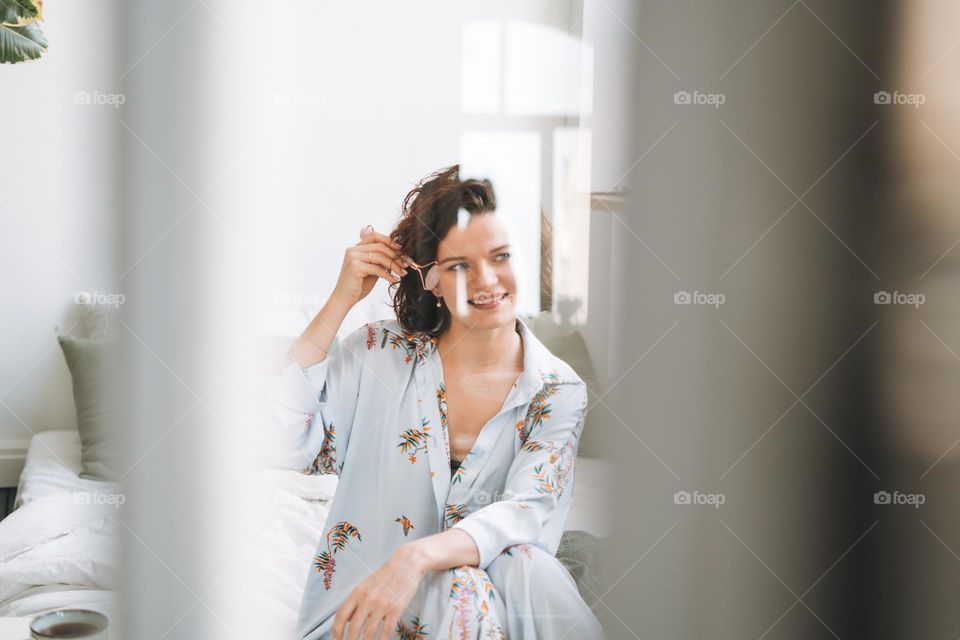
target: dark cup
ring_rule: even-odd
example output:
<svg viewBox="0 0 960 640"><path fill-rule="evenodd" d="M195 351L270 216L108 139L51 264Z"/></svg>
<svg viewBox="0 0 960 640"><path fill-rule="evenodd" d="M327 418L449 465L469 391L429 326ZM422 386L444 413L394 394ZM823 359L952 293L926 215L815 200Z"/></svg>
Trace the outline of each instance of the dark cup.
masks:
<svg viewBox="0 0 960 640"><path fill-rule="evenodd" d="M98 612L80 609L65 609L44 614L37 617L30 623L31 640L71 639L78 640L108 640L108 618Z"/></svg>

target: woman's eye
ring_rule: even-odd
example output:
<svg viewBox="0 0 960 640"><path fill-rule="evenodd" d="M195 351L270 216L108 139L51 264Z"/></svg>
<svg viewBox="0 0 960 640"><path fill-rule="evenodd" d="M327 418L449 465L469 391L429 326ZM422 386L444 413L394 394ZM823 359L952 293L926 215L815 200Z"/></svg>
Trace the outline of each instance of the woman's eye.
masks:
<svg viewBox="0 0 960 640"><path fill-rule="evenodd" d="M510 258L511 254L508 252L504 252L497 255L495 259L499 262L505 262ZM448 267L448 271L454 271L463 270L459 267L468 267L467 263L460 262Z"/></svg>

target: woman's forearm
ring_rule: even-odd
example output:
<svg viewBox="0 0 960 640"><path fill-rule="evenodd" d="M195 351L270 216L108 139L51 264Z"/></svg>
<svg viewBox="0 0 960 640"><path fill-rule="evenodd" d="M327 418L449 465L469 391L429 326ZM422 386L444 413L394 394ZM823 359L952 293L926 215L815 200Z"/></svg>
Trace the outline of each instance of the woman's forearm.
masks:
<svg viewBox="0 0 960 640"><path fill-rule="evenodd" d="M331 297L313 319L301 335L291 346L291 353L301 368L306 369L324 359L351 306L339 299Z"/></svg>
<svg viewBox="0 0 960 640"><path fill-rule="evenodd" d="M430 571L441 570L463 565L477 566L480 559L478 548L470 535L461 529L455 528L422 538L404 545L406 552L410 554L410 560L421 573L425 574Z"/></svg>

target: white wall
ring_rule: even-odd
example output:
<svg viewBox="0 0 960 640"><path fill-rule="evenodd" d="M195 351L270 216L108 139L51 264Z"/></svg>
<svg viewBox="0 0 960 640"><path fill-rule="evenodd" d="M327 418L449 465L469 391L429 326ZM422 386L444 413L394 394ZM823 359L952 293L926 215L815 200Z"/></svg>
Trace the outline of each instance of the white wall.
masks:
<svg viewBox="0 0 960 640"><path fill-rule="evenodd" d="M356 3L332 5L302 2L282 3L272 7L269 22L256 11L243 15L244 27L242 108L246 125L242 133L244 160L241 165L245 220L244 237L257 248L258 259L245 262L253 298L267 308L278 298L320 305L333 288L346 246L357 242L360 228L368 222L385 233L397 222L403 197L423 177L439 168L462 161L461 135L464 131L499 128L504 118L464 113L462 101L463 26L471 20L524 21L566 29L571 22L569 2L489 3L455 3L432 1L411 3ZM346 319L345 328L370 319L387 317L386 284L380 282L375 292ZM290 309L286 317L263 317L261 329L268 332L298 333L308 320ZM551 163L544 161L541 168L549 175Z"/></svg>
<svg viewBox="0 0 960 640"><path fill-rule="evenodd" d="M79 318L72 297L77 290L114 291L119 269L113 243L114 228L117 119L124 112L108 105L77 104L75 94L114 93L118 74L116 1L93 0L81 3L65 2L45 3L42 28L51 45L46 55L34 63L0 66L0 92L4 125L0 170L0 273L0 290L5 308L0 336L0 440L26 441L33 432L75 426L70 377L56 339L55 329L66 330Z"/></svg>

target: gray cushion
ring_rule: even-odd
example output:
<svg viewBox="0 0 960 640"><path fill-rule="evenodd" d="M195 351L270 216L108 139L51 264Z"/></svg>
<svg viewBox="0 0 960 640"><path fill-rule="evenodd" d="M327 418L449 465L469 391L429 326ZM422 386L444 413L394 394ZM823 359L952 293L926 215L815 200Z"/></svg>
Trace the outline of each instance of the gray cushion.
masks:
<svg viewBox="0 0 960 640"><path fill-rule="evenodd" d="M549 349L551 353L567 363L583 380L591 391L596 391L597 387L593 369L585 342L578 331L564 336L557 336L543 340L544 345Z"/></svg>
<svg viewBox="0 0 960 640"><path fill-rule="evenodd" d="M118 480L118 439L112 420L115 415L109 380L110 360L116 353L115 340L95 340L61 335L58 339L71 375L78 427L81 443L82 478L110 481Z"/></svg>
<svg viewBox="0 0 960 640"><path fill-rule="evenodd" d="M592 606L600 595L600 539L586 531L578 530L565 530L561 538L556 556L573 577L581 596L587 604Z"/></svg>

